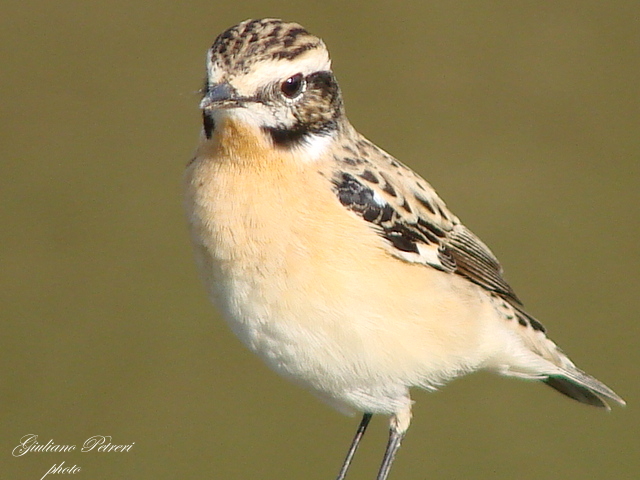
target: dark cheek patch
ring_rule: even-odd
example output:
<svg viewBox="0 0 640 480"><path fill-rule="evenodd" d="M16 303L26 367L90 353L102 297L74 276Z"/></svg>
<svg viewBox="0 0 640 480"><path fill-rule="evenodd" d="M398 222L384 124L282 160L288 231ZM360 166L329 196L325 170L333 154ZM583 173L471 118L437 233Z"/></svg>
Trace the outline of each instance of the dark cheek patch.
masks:
<svg viewBox="0 0 640 480"><path fill-rule="evenodd" d="M263 130L270 135L274 144L279 147L292 147L300 144L304 141L305 135L309 133L309 129L303 124L298 124L296 127L288 129L269 127L264 127Z"/></svg>
<svg viewBox="0 0 640 480"><path fill-rule="evenodd" d="M306 76L307 87L306 92L290 106L295 122L291 125L285 124L261 128L265 133L269 135L275 146L281 148L293 148L301 145L312 135L327 135L336 130L338 126L338 120L342 113L342 105L338 86L331 72L325 71L319 71ZM274 98L271 88L258 93L253 100L267 105L273 102L278 106L279 99L278 95ZM296 35L300 32L294 31Z"/></svg>

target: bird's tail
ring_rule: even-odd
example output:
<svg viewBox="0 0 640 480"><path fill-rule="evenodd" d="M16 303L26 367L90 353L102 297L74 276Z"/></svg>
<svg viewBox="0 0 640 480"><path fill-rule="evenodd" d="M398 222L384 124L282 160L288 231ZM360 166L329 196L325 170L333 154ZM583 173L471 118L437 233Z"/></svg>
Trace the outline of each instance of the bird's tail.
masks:
<svg viewBox="0 0 640 480"><path fill-rule="evenodd" d="M534 318L517 305L506 305L502 307L511 307L514 316L521 320L520 322L510 322L506 323L517 336L526 350L521 358L501 369L501 374L539 380L565 395L582 403L610 410L608 400L624 406L626 402L612 390L600 381L579 369L568 357L546 334L544 327Z"/></svg>
<svg viewBox="0 0 640 480"><path fill-rule="evenodd" d="M566 369L560 374L548 376L543 382L561 393L579 402L605 409L610 410L607 400L615 402L621 405L625 405L625 401L612 390L600 381L575 367L570 369Z"/></svg>

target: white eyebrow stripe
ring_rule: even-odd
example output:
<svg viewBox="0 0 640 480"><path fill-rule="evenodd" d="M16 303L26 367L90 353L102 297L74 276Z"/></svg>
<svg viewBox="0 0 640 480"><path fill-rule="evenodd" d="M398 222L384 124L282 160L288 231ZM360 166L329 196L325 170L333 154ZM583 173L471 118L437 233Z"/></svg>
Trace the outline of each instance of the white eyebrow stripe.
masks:
<svg viewBox="0 0 640 480"><path fill-rule="evenodd" d="M258 89L272 82L280 82L298 73L302 73L305 76L320 71L329 71L331 68L331 62L325 49L313 49L298 57L293 61L286 59L275 59L258 62L251 66L251 72L236 76L231 82L241 95L249 96L254 94ZM212 74L211 76L215 79L216 75Z"/></svg>

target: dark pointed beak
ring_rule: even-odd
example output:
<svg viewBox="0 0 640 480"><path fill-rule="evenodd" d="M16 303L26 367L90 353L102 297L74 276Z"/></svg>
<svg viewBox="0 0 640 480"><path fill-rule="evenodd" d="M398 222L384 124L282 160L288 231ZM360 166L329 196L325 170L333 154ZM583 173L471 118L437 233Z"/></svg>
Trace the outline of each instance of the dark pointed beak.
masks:
<svg viewBox="0 0 640 480"><path fill-rule="evenodd" d="M239 106L239 98L235 89L228 82L224 82L216 84L209 85L200 104L200 109L205 110L231 108Z"/></svg>

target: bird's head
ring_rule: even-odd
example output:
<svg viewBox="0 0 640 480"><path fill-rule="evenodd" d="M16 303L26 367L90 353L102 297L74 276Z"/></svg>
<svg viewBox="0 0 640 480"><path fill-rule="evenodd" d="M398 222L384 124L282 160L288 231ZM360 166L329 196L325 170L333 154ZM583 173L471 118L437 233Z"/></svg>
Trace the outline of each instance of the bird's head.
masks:
<svg viewBox="0 0 640 480"><path fill-rule="evenodd" d="M246 20L219 35L207 53L207 72L201 104L204 122L204 132L207 138L211 138L216 124L226 117L242 122L258 129L277 146L288 148L315 144L323 141L335 134L343 113L343 107L339 87L330 68L331 64L327 49L321 39L309 33L297 23L289 23L276 19Z"/></svg>

